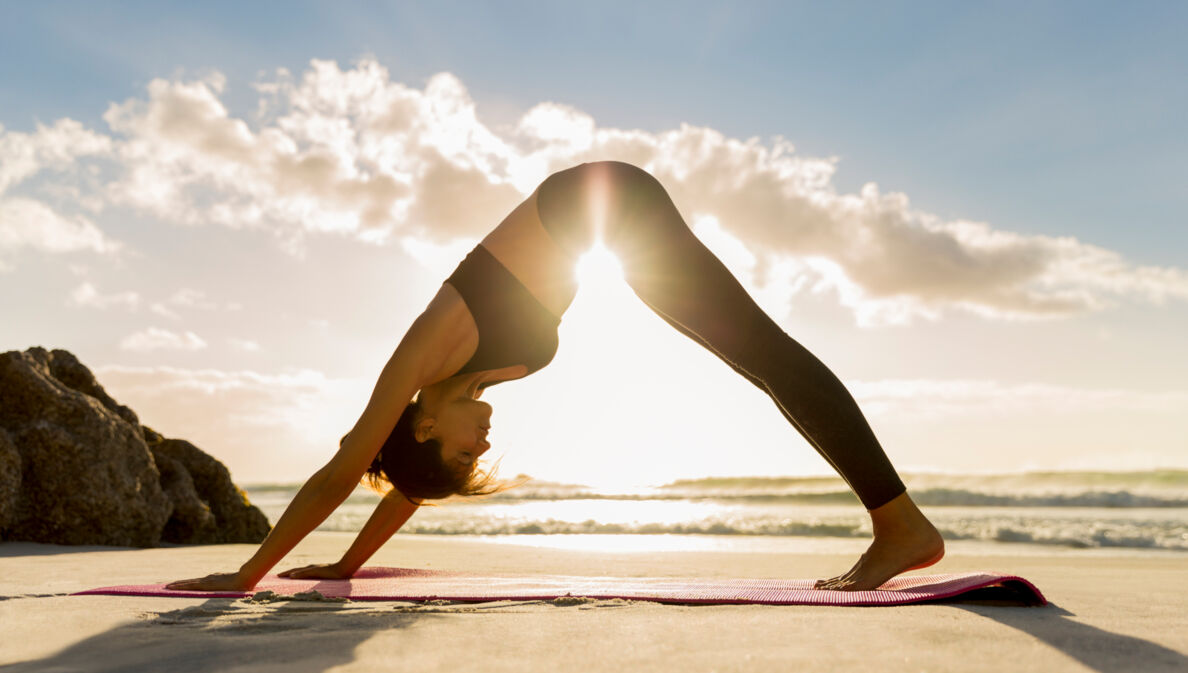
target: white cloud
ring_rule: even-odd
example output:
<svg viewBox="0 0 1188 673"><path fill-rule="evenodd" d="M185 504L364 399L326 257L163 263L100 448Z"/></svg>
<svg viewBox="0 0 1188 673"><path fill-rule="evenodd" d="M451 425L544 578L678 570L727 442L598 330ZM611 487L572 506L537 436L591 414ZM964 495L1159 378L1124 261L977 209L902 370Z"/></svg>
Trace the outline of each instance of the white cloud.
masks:
<svg viewBox="0 0 1188 673"><path fill-rule="evenodd" d="M193 223L216 222L234 227L270 226L299 243L306 231L344 231L372 235L392 224L392 210L397 200L409 192L400 175L359 164L354 127L342 116L328 117L313 110L297 109L274 125L254 133L243 120L231 116L218 98L218 82L170 82L158 79L150 83L148 101L135 99L110 107L104 117L112 129L128 138L119 151L128 169L126 176L109 187L113 201L137 207L169 219ZM306 89L319 87L316 81L301 89L284 89L288 98L300 97ZM205 205L197 193L212 190L220 197Z"/></svg>
<svg viewBox="0 0 1188 673"><path fill-rule="evenodd" d="M123 245L109 238L92 222L84 216L63 216L43 203L32 199L12 197L0 200L0 255L20 251L23 247L50 253L66 253L80 251L89 251L101 254L111 254L120 251Z"/></svg>
<svg viewBox="0 0 1188 673"><path fill-rule="evenodd" d="M560 146L569 151L583 151L591 148L595 142L597 126L594 119L588 115L570 107L553 103L543 103L535 106L522 117L517 126L517 132L525 137L538 141L539 145L536 149L554 149Z"/></svg>
<svg viewBox="0 0 1188 673"><path fill-rule="evenodd" d="M181 319L181 315L169 306L209 311L219 309L221 304L208 298L205 292L191 288L180 288L163 302L155 302L150 306L150 310L159 315L175 320ZM221 307L229 311L242 309L242 304L235 302L228 302Z"/></svg>
<svg viewBox="0 0 1188 673"><path fill-rule="evenodd" d="M0 124L0 194L43 169L64 170L72 168L76 157L107 154L112 149L112 138L86 129L78 122L64 117L49 127L39 124L36 131L31 134L8 132Z"/></svg>
<svg viewBox="0 0 1188 673"><path fill-rule="evenodd" d="M990 318L1035 319L1099 310L1119 301L1188 299L1188 276L1183 269L1136 266L1114 252L1070 238L1021 234L962 219L946 220L913 207L905 193L882 193L876 183L867 184L857 193L839 193L833 183L838 159L800 156L786 139L735 139L714 130L686 125L660 133L599 127L592 117L569 106L546 101L532 108L502 137L483 124L463 83L448 72L433 76L422 90L391 81L387 70L371 59L344 70L332 61L314 61L298 78L283 70L259 84L261 118L252 125L231 113L220 99L225 82L220 74L196 81L153 80L145 96L110 106L104 117L113 134L105 137L66 119L31 136L0 134L0 158L14 157L4 184L22 180L46 166L67 167L73 157L61 138L76 138L84 151L115 156L122 170L99 194L110 204L133 208L172 222L263 228L275 233L285 251L303 256L308 236L331 232L371 243L414 240L439 248L482 236L551 171L584 161L614 159L635 163L657 175L689 220L710 216L757 259L757 271L797 259L795 283L836 294L862 324L902 323L961 310ZM75 232L91 232L85 219L75 221Z"/></svg>
<svg viewBox="0 0 1188 673"><path fill-rule="evenodd" d="M120 349L134 351L169 350L193 351L207 348L207 343L197 335L190 331L180 334L156 327L151 327L145 330L126 336L120 343Z"/></svg>
<svg viewBox="0 0 1188 673"><path fill-rule="evenodd" d="M67 305L95 308L103 310L115 306L119 306L129 310L134 310L138 307L140 298L136 292L128 291L104 295L99 293L96 287L89 282L85 282L72 291Z"/></svg>
<svg viewBox="0 0 1188 673"><path fill-rule="evenodd" d="M947 222L911 207L906 194L881 194L876 184L866 184L858 194L837 194L832 185L833 161L796 158L792 147L778 140L771 149L753 140L743 142L723 137L715 131L685 126L658 136L646 163L669 189L685 213L712 212L726 229L758 254L803 257L825 287L829 287L866 323L905 322L915 317L937 317L945 308L958 308L993 317L1042 317L1064 315L1102 308L1117 294L1158 301L1166 297L1188 298L1188 276L1182 270L1134 267L1112 252L1071 239L1027 235L992 229L988 224L959 220ZM618 143L608 131L606 147Z"/></svg>
<svg viewBox="0 0 1188 673"><path fill-rule="evenodd" d="M175 320L180 320L181 316L177 313L173 311L163 304L158 302L157 302L150 305L150 310L154 313Z"/></svg>
<svg viewBox="0 0 1188 673"><path fill-rule="evenodd" d="M256 352L260 351L260 345L255 341L233 338L226 340L230 346L235 349L246 352Z"/></svg>
<svg viewBox="0 0 1188 673"><path fill-rule="evenodd" d="M229 465L237 482L289 482L307 478L336 452L339 438L350 429L366 402L370 389L368 381L329 378L319 371L305 369L269 374L247 371L153 367L102 366L95 369L96 376L114 398L136 410L142 422L171 437L186 438Z"/></svg>
<svg viewBox="0 0 1188 673"><path fill-rule="evenodd" d="M218 308L218 304L206 298L205 292L189 288L181 288L172 295L168 300L169 304L190 308L195 308L205 310L210 310Z"/></svg>

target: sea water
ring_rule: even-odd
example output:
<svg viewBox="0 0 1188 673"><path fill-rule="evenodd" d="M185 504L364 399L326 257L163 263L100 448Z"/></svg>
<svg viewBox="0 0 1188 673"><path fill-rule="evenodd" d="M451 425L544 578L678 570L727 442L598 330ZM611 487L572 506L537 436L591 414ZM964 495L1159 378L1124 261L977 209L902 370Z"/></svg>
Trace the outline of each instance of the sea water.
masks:
<svg viewBox="0 0 1188 673"><path fill-rule="evenodd" d="M750 538L816 540L868 539L871 533L869 517L841 479L826 477L750 478L712 478L674 482L663 486L616 490L519 478L524 482L511 490L488 497L451 500L420 508L400 534L484 536L498 540L522 539L565 540L556 546L582 546L581 540L623 540L627 536L671 537L670 548L707 548L701 540ZM1188 551L1188 470L1159 470L1139 472L1055 472L991 475L919 474L904 477L914 498L948 541L964 540L1032 547L1139 549ZM360 487L317 530L353 532L362 528L381 498L376 494ZM301 485L258 485L245 488L251 501L275 523Z"/></svg>

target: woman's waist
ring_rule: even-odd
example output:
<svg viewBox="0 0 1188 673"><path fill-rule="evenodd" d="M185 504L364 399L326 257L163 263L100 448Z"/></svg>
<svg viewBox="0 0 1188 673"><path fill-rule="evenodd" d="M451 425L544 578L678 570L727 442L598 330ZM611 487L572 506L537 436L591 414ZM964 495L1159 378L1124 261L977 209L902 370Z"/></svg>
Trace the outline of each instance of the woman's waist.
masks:
<svg viewBox="0 0 1188 673"><path fill-rule="evenodd" d="M573 263L551 263L547 260L539 259L534 263L522 255L502 256L499 250L491 250L487 245L480 243L468 256L481 256L498 267L503 274L531 297L545 310L559 322L575 297L578 285Z"/></svg>

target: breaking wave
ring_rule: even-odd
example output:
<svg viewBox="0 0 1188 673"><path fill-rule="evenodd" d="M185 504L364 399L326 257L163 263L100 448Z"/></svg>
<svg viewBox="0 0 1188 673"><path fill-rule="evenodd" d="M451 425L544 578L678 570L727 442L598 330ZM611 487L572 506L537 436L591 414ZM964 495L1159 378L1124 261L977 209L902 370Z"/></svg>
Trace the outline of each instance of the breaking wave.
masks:
<svg viewBox="0 0 1188 673"><path fill-rule="evenodd" d="M870 536L869 520L855 497L840 479L826 477L752 478L693 479L634 491L601 490L579 485L534 481L488 498L447 501L436 507L424 507L401 529L402 534L439 535L694 535L865 538ZM1131 473L1061 472L1002 475L909 475L905 477L915 501L921 505L946 538L1086 548L1116 547L1188 551L1188 470L1158 470ZM321 525L318 530L359 531L372 512L380 496L360 488ZM300 487L296 485L247 487L250 498L275 522Z"/></svg>

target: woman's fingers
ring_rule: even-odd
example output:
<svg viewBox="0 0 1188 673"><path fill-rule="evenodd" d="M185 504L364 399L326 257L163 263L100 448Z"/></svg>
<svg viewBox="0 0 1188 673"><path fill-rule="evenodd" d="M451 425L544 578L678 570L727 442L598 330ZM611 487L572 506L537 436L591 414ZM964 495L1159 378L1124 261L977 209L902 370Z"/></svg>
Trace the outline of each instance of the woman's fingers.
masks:
<svg viewBox="0 0 1188 673"><path fill-rule="evenodd" d="M204 587L204 580L207 578L195 578L173 582L166 585L166 588L172 590L188 590L195 589L202 590Z"/></svg>
<svg viewBox="0 0 1188 673"><path fill-rule="evenodd" d="M243 583L238 577L236 573L216 573L204 577L177 581L166 584L165 588L171 590L223 591L233 590L238 591L245 590Z"/></svg>
<svg viewBox="0 0 1188 673"><path fill-rule="evenodd" d="M206 581L208 581L214 576L208 576L200 578L194 578L177 581L167 584L165 588L169 589L179 590L186 589L201 589Z"/></svg>
<svg viewBox="0 0 1188 673"><path fill-rule="evenodd" d="M341 577L338 571L334 568L333 564L313 564L291 569L278 573L278 577L293 579L337 579Z"/></svg>
<svg viewBox="0 0 1188 673"><path fill-rule="evenodd" d="M303 567L294 568L278 573L278 577L291 578L300 578L296 574L314 567L314 565L301 566Z"/></svg>

